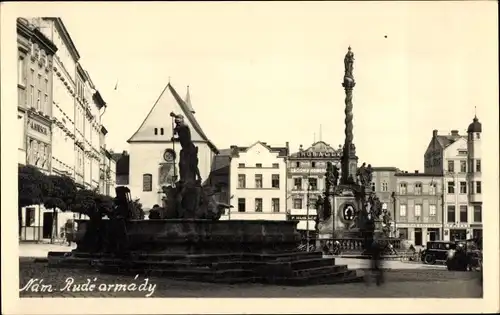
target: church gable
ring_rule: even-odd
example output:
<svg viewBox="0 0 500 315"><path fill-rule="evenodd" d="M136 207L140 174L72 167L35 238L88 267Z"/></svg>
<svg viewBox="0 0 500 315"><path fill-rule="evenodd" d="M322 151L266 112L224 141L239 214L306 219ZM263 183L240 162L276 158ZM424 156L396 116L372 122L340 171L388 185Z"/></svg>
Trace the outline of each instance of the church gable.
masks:
<svg viewBox="0 0 500 315"><path fill-rule="evenodd" d="M191 130L191 136L193 141L200 141L209 142L196 121L192 112L178 95L174 88L169 83L162 92L146 117L138 129L128 141L129 143L138 142L170 142L172 137L172 118L170 117L170 113L180 114L184 116L184 120Z"/></svg>

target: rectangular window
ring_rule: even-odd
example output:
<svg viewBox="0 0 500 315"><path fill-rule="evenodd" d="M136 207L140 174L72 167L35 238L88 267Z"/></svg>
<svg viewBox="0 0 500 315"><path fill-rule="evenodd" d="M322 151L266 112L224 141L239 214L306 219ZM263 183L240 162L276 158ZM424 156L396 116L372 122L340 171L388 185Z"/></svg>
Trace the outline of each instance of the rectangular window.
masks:
<svg viewBox="0 0 500 315"><path fill-rule="evenodd" d="M298 168L300 167L300 162L295 162L295 167Z"/></svg>
<svg viewBox="0 0 500 315"><path fill-rule="evenodd" d="M29 106L31 107L35 107L36 106L35 99L35 80L34 73L35 73L34 69L30 69L30 79L29 77L30 85L30 89L29 94L30 92L29 98L30 102Z"/></svg>
<svg viewBox="0 0 500 315"><path fill-rule="evenodd" d="M429 205L429 216L434 217L437 215L436 209L436 205Z"/></svg>
<svg viewBox="0 0 500 315"><path fill-rule="evenodd" d="M400 194L402 195L406 195L407 193L407 184L405 183L401 183L400 186Z"/></svg>
<svg viewBox="0 0 500 315"><path fill-rule="evenodd" d="M431 183L429 187L429 194L431 195L435 195L436 193L437 184L435 183Z"/></svg>
<svg viewBox="0 0 500 315"><path fill-rule="evenodd" d="M474 205L474 222L482 222L482 206L480 205Z"/></svg>
<svg viewBox="0 0 500 315"><path fill-rule="evenodd" d="M467 192L467 182L460 182L460 193L462 194L466 194Z"/></svg>
<svg viewBox="0 0 500 315"><path fill-rule="evenodd" d="M400 207L400 217L406 217L406 215L407 205L405 204L401 204Z"/></svg>
<svg viewBox="0 0 500 315"><path fill-rule="evenodd" d="M245 212L246 210L246 203L245 198L238 198L238 212Z"/></svg>
<svg viewBox="0 0 500 315"><path fill-rule="evenodd" d="M415 217L421 217L422 209L422 205L420 204L415 204Z"/></svg>
<svg viewBox="0 0 500 315"><path fill-rule="evenodd" d="M456 221L455 218L455 206L453 205L448 205L447 208L447 222L450 223L454 223Z"/></svg>
<svg viewBox="0 0 500 315"><path fill-rule="evenodd" d="M25 70L24 63L25 65L25 59L21 57L19 57L18 62L18 84L22 86L24 86L26 85Z"/></svg>
<svg viewBox="0 0 500 315"><path fill-rule="evenodd" d="M244 168L245 167L245 163L239 163L238 166L238 168Z"/></svg>
<svg viewBox="0 0 500 315"><path fill-rule="evenodd" d="M255 188L262 188L262 174L255 174Z"/></svg>
<svg viewBox="0 0 500 315"><path fill-rule="evenodd" d="M41 90L38 90L37 94L37 98L36 102L37 106L36 107L38 111L42 111L43 110L42 105L42 101Z"/></svg>
<svg viewBox="0 0 500 315"><path fill-rule="evenodd" d="M317 178L310 178L308 179L309 185L309 190L315 191L316 189L317 191Z"/></svg>
<svg viewBox="0 0 500 315"><path fill-rule="evenodd" d="M465 173L467 172L467 164L466 160L461 160L460 163L460 172Z"/></svg>
<svg viewBox="0 0 500 315"><path fill-rule="evenodd" d="M455 161L451 160L449 161L448 162L448 172L453 173L454 173L454 162Z"/></svg>
<svg viewBox="0 0 500 315"><path fill-rule="evenodd" d="M274 168L279 168L279 164L277 163L273 163L272 166Z"/></svg>
<svg viewBox="0 0 500 315"><path fill-rule="evenodd" d="M422 193L422 183L416 183L415 186L415 195L421 195Z"/></svg>
<svg viewBox="0 0 500 315"><path fill-rule="evenodd" d="M151 192L152 190L152 175L150 174L144 174L143 177L143 191L146 192ZM82 167L83 169L83 164Z"/></svg>
<svg viewBox="0 0 500 315"><path fill-rule="evenodd" d="M482 192L482 190L481 181L477 181L476 184L476 192L477 194L481 194Z"/></svg>
<svg viewBox="0 0 500 315"><path fill-rule="evenodd" d="M476 172L481 172L481 160L477 159L479 160L476 160Z"/></svg>
<svg viewBox="0 0 500 315"><path fill-rule="evenodd" d="M464 223L468 222L468 216L467 205L460 205L460 222Z"/></svg>
<svg viewBox="0 0 500 315"><path fill-rule="evenodd" d="M34 225L35 221L35 208L29 207L27 209L26 207L25 225L25 227L30 227Z"/></svg>
<svg viewBox="0 0 500 315"><path fill-rule="evenodd" d="M294 190L298 190L302 189L302 178L294 178Z"/></svg>
<svg viewBox="0 0 500 315"><path fill-rule="evenodd" d="M280 199L278 198L272 198L272 211L275 212L280 212Z"/></svg>
<svg viewBox="0 0 500 315"><path fill-rule="evenodd" d="M262 168L262 164L260 163L256 163L256 168Z"/></svg>
<svg viewBox="0 0 500 315"><path fill-rule="evenodd" d="M387 192L388 190L388 184L385 182L383 182L382 185L382 190L383 192Z"/></svg>
<svg viewBox="0 0 500 315"><path fill-rule="evenodd" d="M255 198L255 212L262 212L263 201L262 198Z"/></svg>
<svg viewBox="0 0 500 315"><path fill-rule="evenodd" d="M273 174L272 177L272 188L279 188L280 186L280 179L279 174Z"/></svg>
<svg viewBox="0 0 500 315"><path fill-rule="evenodd" d="M293 208L296 209L302 209L302 207L303 203L301 198L297 198L293 199Z"/></svg>
<svg viewBox="0 0 500 315"><path fill-rule="evenodd" d="M448 189L448 194L454 194L455 192L455 183L452 181L450 181L447 183L448 187L447 185Z"/></svg>
<svg viewBox="0 0 500 315"><path fill-rule="evenodd" d="M376 184L373 182L371 182L371 189L372 191L376 191Z"/></svg>
<svg viewBox="0 0 500 315"><path fill-rule="evenodd" d="M312 161L314 162L311 162L311 167L314 168L316 167L316 162Z"/></svg>
<svg viewBox="0 0 500 315"><path fill-rule="evenodd" d="M238 174L238 188L246 188L246 175L244 174Z"/></svg>

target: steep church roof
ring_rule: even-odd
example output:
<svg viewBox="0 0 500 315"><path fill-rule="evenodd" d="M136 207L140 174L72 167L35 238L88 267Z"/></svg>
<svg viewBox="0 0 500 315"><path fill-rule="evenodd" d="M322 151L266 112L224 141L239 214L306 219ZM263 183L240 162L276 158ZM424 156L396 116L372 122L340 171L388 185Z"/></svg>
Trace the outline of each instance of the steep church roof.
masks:
<svg viewBox="0 0 500 315"><path fill-rule="evenodd" d="M182 114L185 119L185 123L190 127L192 140L206 142L214 153L218 154L218 150L214 144L210 141L202 129L195 117L191 107L182 99L169 82L162 92L146 117L136 132L130 138L127 143L148 142L171 142L172 132L172 119L170 113ZM188 100L190 104L190 98Z"/></svg>

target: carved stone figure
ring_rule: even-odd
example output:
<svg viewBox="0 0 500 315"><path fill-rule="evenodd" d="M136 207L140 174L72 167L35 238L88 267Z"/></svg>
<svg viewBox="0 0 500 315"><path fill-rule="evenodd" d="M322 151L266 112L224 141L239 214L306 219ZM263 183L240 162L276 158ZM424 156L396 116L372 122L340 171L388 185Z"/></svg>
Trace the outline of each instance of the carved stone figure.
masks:
<svg viewBox="0 0 500 315"><path fill-rule="evenodd" d="M315 204L315 206L317 213L318 220L321 222L325 220L324 213L324 200L322 196L319 196Z"/></svg>
<svg viewBox="0 0 500 315"><path fill-rule="evenodd" d="M325 172L326 182L326 191L327 193L331 193L333 188L337 185L335 176L334 171L334 167L332 163L331 162L327 162L326 173Z"/></svg>
<svg viewBox="0 0 500 315"><path fill-rule="evenodd" d="M357 182L361 185L367 188L369 188L371 184L372 180L372 173L373 171L371 165L368 165L368 167L366 167L366 163L363 163L361 167L357 170L356 174Z"/></svg>
<svg viewBox="0 0 500 315"><path fill-rule="evenodd" d="M182 115L178 115L172 112L169 116L174 117L175 124L174 133L177 137L173 137L171 141L178 141L181 146L179 165L180 181L187 183L201 182L201 178L198 167L198 149L191 140L191 133L188 125L184 123L184 118Z"/></svg>

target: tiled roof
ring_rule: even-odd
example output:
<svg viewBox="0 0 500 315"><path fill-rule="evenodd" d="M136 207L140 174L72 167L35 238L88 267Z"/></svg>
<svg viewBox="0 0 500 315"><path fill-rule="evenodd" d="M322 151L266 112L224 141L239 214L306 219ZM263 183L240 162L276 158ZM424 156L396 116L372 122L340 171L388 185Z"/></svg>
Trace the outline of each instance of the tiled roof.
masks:
<svg viewBox="0 0 500 315"><path fill-rule="evenodd" d="M463 137L463 136L445 135L438 135L437 138L438 142L440 143L443 148L445 148L449 146L455 142L459 139Z"/></svg>

